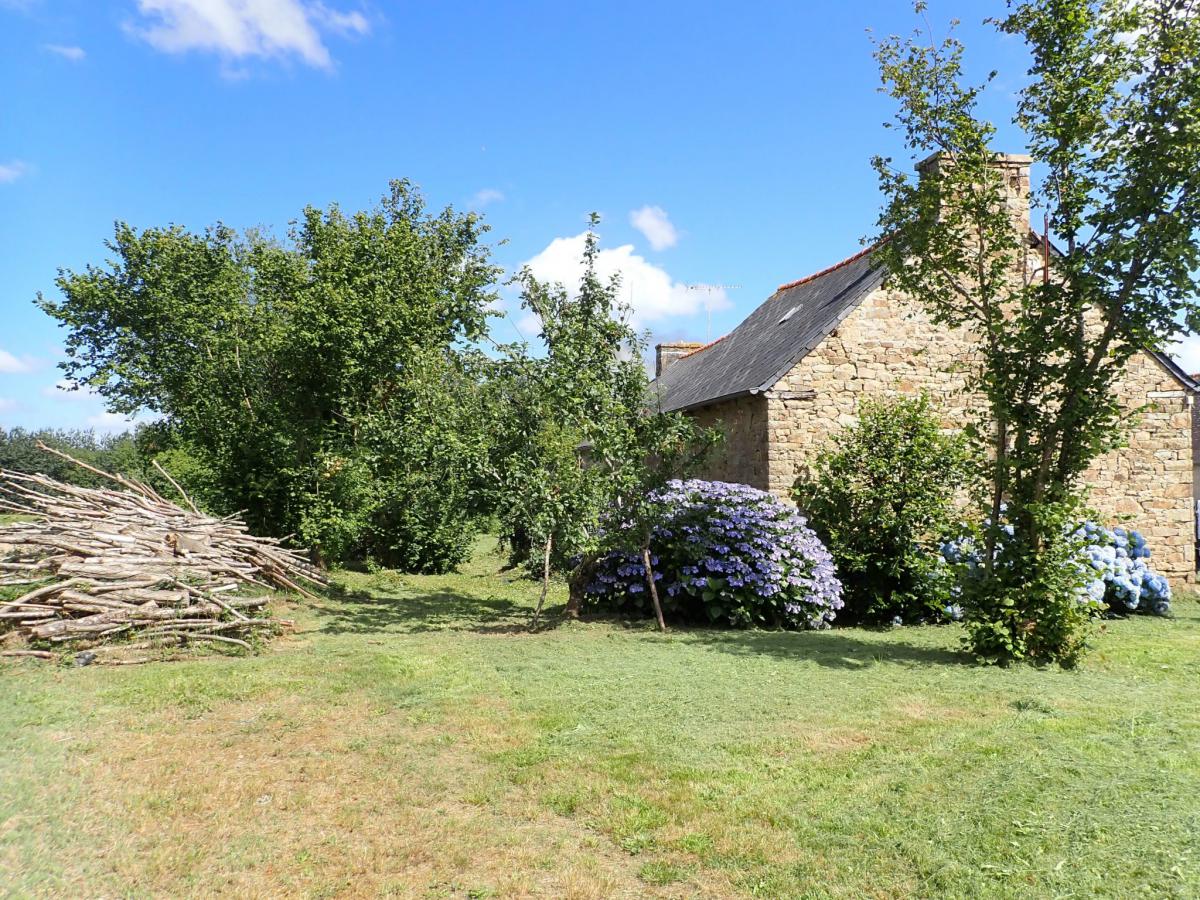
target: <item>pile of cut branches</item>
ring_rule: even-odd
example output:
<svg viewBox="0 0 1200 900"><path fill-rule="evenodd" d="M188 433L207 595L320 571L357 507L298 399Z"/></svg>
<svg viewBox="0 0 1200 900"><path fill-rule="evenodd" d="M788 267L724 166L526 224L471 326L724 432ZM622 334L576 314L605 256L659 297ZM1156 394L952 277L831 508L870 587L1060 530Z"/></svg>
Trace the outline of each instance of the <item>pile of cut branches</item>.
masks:
<svg viewBox="0 0 1200 900"><path fill-rule="evenodd" d="M0 635L20 640L36 649L0 649L0 655L55 657L45 646L62 645L83 651L82 657L117 662L143 662L152 656L129 657L127 653L198 642L229 644L250 649L249 638L276 630L281 623L262 614L268 589L289 591L314 597L303 585L325 585L323 575L298 551L286 548L276 539L251 536L237 516L216 519L203 514L162 468L158 470L181 495L186 508L167 500L148 485L134 479L103 472L42 444L41 449L63 457L114 483L110 490L67 485L45 476L0 471L0 513L19 514L23 519L0 525L0 590L10 594L14 585L24 589L20 596L0 602ZM242 593L243 588L261 588L257 595Z"/></svg>

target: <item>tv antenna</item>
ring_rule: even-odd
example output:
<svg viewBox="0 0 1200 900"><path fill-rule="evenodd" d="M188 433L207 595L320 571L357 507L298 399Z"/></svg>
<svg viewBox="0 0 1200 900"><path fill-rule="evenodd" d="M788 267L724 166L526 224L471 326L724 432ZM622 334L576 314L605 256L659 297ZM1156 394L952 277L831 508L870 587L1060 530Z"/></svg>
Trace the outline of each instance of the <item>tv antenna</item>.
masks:
<svg viewBox="0 0 1200 900"><path fill-rule="evenodd" d="M694 284L684 284L685 288L690 291L699 291L705 294L704 304L706 315L706 343L711 342L711 326L712 296L717 292L723 292L742 287L736 284L718 284L696 283Z"/></svg>

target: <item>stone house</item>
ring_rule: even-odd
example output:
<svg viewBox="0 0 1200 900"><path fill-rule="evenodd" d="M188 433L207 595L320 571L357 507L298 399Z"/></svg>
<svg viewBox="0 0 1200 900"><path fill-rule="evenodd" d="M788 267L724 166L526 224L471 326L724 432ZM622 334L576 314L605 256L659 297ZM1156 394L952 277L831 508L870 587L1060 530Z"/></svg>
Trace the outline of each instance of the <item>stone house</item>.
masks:
<svg viewBox="0 0 1200 900"><path fill-rule="evenodd" d="M729 334L707 345L684 343L658 344L655 385L663 410L685 412L724 431L727 439L703 477L748 484L786 497L795 480L834 432L855 422L860 398L926 392L948 428L963 425L968 407L979 400L965 393L963 365L975 352L970 334L934 325L917 302L885 285L883 271L869 248L819 272L782 286ZM1133 358L1118 388L1122 405L1131 413L1127 445L1102 457L1085 478L1091 502L1111 525L1124 520L1144 532L1153 550L1155 566L1177 584L1195 581L1196 537L1193 465L1200 457L1193 454L1193 415L1199 384L1164 354L1147 350ZM1035 249L1040 240L1029 228L1029 156L998 155L997 163L1005 172L1011 209Z"/></svg>

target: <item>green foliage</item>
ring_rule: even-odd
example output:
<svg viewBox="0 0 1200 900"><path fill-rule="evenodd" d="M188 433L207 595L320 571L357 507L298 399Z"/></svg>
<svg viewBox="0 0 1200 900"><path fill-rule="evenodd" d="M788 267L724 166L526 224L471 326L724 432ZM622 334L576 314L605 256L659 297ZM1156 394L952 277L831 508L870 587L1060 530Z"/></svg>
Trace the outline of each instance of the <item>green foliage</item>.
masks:
<svg viewBox="0 0 1200 900"><path fill-rule="evenodd" d="M954 498L964 485L966 456L963 439L943 433L926 396L863 402L857 423L834 436L832 444L819 455L811 472L797 480L792 494L833 555L843 586L844 607L838 618L851 622L887 623L897 617L906 622L944 618L952 580L936 549L949 528Z"/></svg>
<svg viewBox="0 0 1200 900"><path fill-rule="evenodd" d="M39 441L104 471L143 478L148 467L138 448L135 436L129 432L116 435L97 435L94 431L46 429L32 431L20 428L0 429L0 468L21 473L40 473L63 482L85 487L109 486L106 480L66 460L37 448Z"/></svg>
<svg viewBox="0 0 1200 900"><path fill-rule="evenodd" d="M898 104L897 122L907 148L917 157L941 154L916 182L881 157L874 161L887 202L878 222L885 242L879 250L895 286L920 299L938 323L973 331L979 341L980 360L967 385L987 400L969 433L985 447L990 494L979 517L994 522L985 538L989 551L995 549L1003 504L1023 561L1010 574L992 579L991 551L978 594L987 609L1012 609L1011 621L1030 624L1041 640L1060 635L1062 661L1074 660L1080 641L1069 630L1073 616L1059 616L1053 563L1060 509L1077 503L1080 476L1099 455L1121 441L1122 415L1113 388L1132 356L1200 323L1196 277L1200 260L1200 14L1192 3L1109 0L1031 0L1015 3L997 28L1025 40L1033 60L1015 120L1046 172L1032 200L1046 212L1047 234L1063 251L1044 254L1032 246L1028 223L1014 220L991 146L996 128L978 116L981 87L963 83L963 47L956 39L888 38L876 48L884 89ZM1043 641L1040 655L1055 655Z"/></svg>
<svg viewBox="0 0 1200 900"><path fill-rule="evenodd" d="M627 311L619 301L619 280L603 282L596 273L598 216L593 215L585 247L583 276L577 291L538 282L527 269L518 276L524 307L539 316L545 357L530 357L523 346L512 349L502 369L505 398L503 437L497 442L498 505L508 539L527 563L544 575L544 552L548 546L552 568L575 571L576 598L596 557L615 542L643 544L656 511L651 497L668 479L693 468L715 439L688 417L655 411L642 358L645 342L627 322ZM601 528L604 515L619 508L631 532Z"/></svg>
<svg viewBox="0 0 1200 900"><path fill-rule="evenodd" d="M1083 588L1089 574L1079 561L1082 542L1075 527L1081 512L1077 505L1068 503L1055 506L1039 505L1037 526L1047 537L1034 546L1007 536L999 541L994 566L961 566L958 580L968 647L980 661L1003 664L1018 661L1059 664L1066 668L1075 668L1085 651L1100 604L1088 597ZM976 529L975 542L981 546L986 542L985 529Z"/></svg>
<svg viewBox="0 0 1200 900"><path fill-rule="evenodd" d="M481 239L485 229L473 215L427 212L417 191L397 181L376 208L348 216L336 207L305 209L284 244L252 231L241 236L219 224L198 235L177 227L137 230L118 222L107 265L60 273L61 302L39 297L40 307L68 328L66 376L97 390L115 411L151 410L163 416L173 444L195 455L221 508L244 509L252 529L271 534L297 533L329 561L365 555L415 571L443 571L461 560L480 511L471 500L487 456L489 419L480 405L478 386L487 365L462 345L484 335L495 270Z"/></svg>

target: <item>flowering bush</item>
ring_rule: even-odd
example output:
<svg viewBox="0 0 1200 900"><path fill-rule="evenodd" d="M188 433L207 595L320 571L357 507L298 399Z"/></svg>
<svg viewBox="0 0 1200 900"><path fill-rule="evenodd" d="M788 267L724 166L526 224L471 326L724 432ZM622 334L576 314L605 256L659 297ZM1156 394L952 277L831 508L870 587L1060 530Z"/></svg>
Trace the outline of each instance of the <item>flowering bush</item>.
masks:
<svg viewBox="0 0 1200 900"><path fill-rule="evenodd" d="M1086 566L1087 581L1084 589L1091 598L1106 603L1111 610L1122 613L1135 612L1164 616L1170 613L1171 590L1166 578L1152 569L1147 561L1152 555L1141 532L1117 527L1110 530L1093 522L1085 522L1076 534L1086 542L1082 561Z"/></svg>
<svg viewBox="0 0 1200 900"><path fill-rule="evenodd" d="M797 510L765 492L739 484L691 480L670 482L666 490L655 496L666 512L651 537L651 561L665 613L690 620L743 627L752 625L827 628L842 605L842 588L829 553ZM588 591L588 605L648 616L651 610L644 566L636 553L612 553L601 561Z"/></svg>
<svg viewBox="0 0 1200 900"><path fill-rule="evenodd" d="M1132 612L1164 616L1170 613L1171 588L1166 577L1154 571L1147 561L1152 554L1142 533L1117 526L1112 529L1088 520L1072 533L1074 569L1079 575L1079 584L1075 594L1080 605L1089 607L1096 613L1108 611L1124 614ZM983 554L978 542L969 537L942 542L940 555L948 563L959 566L968 576L981 568ZM1012 537L1012 525L1004 525L995 552L998 565L1004 558L1005 537ZM955 601L945 611L953 618L962 618L962 609L958 601L962 590L961 583L952 590Z"/></svg>

